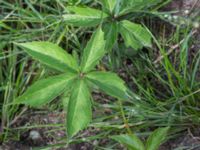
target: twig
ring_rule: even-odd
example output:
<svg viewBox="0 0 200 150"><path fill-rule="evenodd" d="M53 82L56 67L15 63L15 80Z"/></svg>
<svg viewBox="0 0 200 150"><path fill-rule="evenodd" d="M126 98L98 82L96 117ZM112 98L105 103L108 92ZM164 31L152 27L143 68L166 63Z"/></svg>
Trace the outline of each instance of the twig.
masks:
<svg viewBox="0 0 200 150"><path fill-rule="evenodd" d="M164 57L169 55L183 43L185 39L182 39L178 44L174 45L168 50L166 54L162 55L161 55L152 63L156 64L160 62ZM198 30L194 30L191 34L192 35L194 35L197 31Z"/></svg>
<svg viewBox="0 0 200 150"><path fill-rule="evenodd" d="M10 126L17 122L17 121L23 114L27 109L27 107L24 107L22 111L21 111L19 115L18 115L10 122L9 126Z"/></svg>

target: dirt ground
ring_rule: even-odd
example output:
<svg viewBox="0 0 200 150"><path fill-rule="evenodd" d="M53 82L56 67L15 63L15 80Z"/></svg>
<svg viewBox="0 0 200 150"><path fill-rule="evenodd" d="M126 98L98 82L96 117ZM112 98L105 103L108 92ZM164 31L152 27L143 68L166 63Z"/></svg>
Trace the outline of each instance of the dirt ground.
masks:
<svg viewBox="0 0 200 150"><path fill-rule="evenodd" d="M19 133L20 135L19 134L20 141L11 140L2 144L0 147L0 150L31 150L31 148L35 148L42 147L50 145L58 144L58 141L62 141L66 135L63 126L58 126L60 127L55 126L49 127L40 127L36 126L35 128L28 129L24 131ZM192 149L193 150L200 150L200 128L194 127L194 128L191 132L191 129L186 130L184 134L180 137L179 135L178 137L171 140L170 140L162 145L159 150L187 150L187 147ZM45 112L38 113L36 114L33 112L25 115L27 116L23 116L17 121L18 122L12 126L15 128L19 128L23 126L28 126L32 125L32 126L40 124L40 126L50 124L63 124L65 119L64 118L64 113L60 112L54 112L48 113L44 111ZM54 149L57 150L93 150L93 143L97 142L95 140L90 143L91 144L87 143L73 144L68 147L56 148ZM88 130L84 131L86 136L89 135L93 135L99 133L93 129L92 131ZM101 142L100 140L101 146L102 145L107 142L106 140L102 140ZM123 150L122 146L119 150ZM181 147L183 148L185 149L181 149Z"/></svg>

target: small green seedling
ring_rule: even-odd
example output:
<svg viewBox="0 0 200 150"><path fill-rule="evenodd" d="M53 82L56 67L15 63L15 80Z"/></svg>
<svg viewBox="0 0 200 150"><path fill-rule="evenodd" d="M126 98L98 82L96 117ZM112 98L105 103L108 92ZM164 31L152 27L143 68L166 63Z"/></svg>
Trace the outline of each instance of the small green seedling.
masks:
<svg viewBox="0 0 200 150"><path fill-rule="evenodd" d="M97 28L99 29L93 34L84 51L80 65L76 61L73 56L69 54L61 48L53 43L45 42L38 42L22 43L16 44L21 47L30 55L41 62L49 67L61 72L61 74L38 81L28 88L26 92L21 96L17 98L15 102L19 104L20 103L32 106L33 107L39 107L48 103L55 98L68 90L70 95L67 112L66 122L67 133L69 137L73 136L79 131L85 128L90 122L92 118L91 100L91 96L90 87L91 83L96 85L100 89L106 93L118 99L122 99L122 100L127 98L127 89L125 85L123 80L114 73L108 72L95 71L95 67L106 52L105 49L105 45L104 34L101 28Z"/></svg>
<svg viewBox="0 0 200 150"><path fill-rule="evenodd" d="M159 147L165 139L167 135L167 133L169 129L169 127L164 127L166 128L160 128L154 131L148 138L145 145L143 143L137 136L133 134L129 135L120 135L112 136L111 138L125 145L128 149L129 150L158 150Z"/></svg>
<svg viewBox="0 0 200 150"><path fill-rule="evenodd" d="M98 25L102 24L106 39L106 44L105 49L109 51L112 49L118 38L119 33L124 40L126 47L130 47L136 50L140 49L144 46L147 47L151 47L151 35L148 30L141 25L136 23L130 22L131 18L135 18L139 17L137 13L146 12L147 8L161 1L159 0L97 0L102 6L102 10L95 9L85 6L71 6L67 7L67 10L72 13L63 15L64 22L70 25L81 27L89 27Z"/></svg>

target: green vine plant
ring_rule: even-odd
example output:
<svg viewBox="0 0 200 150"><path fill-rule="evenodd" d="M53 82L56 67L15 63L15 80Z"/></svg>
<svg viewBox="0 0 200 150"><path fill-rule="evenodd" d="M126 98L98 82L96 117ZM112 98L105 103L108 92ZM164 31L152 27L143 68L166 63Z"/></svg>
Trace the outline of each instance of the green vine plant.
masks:
<svg viewBox="0 0 200 150"><path fill-rule="evenodd" d="M91 86L94 85L107 94L121 100L124 100L128 98L127 89L123 80L114 73L110 72L100 71L96 71L95 67L101 59L106 53L105 46L104 33L100 26L95 33L94 33L89 41L86 46L83 53L80 65L78 63L75 58L60 47L52 43L48 42L39 42L17 43L18 46L24 49L27 53L47 66L60 72L60 74L40 80L35 83L29 87L25 93L18 97L15 101L16 104L23 104L28 105L34 107L40 107L48 103L64 92L69 91L69 99L66 118L66 124L67 134L69 138L70 138L77 134L81 130L82 130L88 126L92 119L92 105L91 98L92 100L91 91L92 90Z"/></svg>
<svg viewBox="0 0 200 150"><path fill-rule="evenodd" d="M97 10L99 9L92 8L85 6L69 6L65 9L70 13L63 15L63 21L67 24L72 25L78 27L93 27L102 24L102 27L105 34L105 38L106 42L105 49L109 51L112 49L118 38L119 34L121 35L124 41L126 47L130 47L135 50L139 50L143 47L151 47L151 33L146 28L139 24L128 21L134 18L138 18L138 13L147 12L146 9L153 5L154 5L160 2L160 0L97 0L102 6L102 10Z"/></svg>
<svg viewBox="0 0 200 150"><path fill-rule="evenodd" d="M167 136L167 133L169 129L169 127L165 127L163 128L159 128L154 131L153 132L147 139L147 141L145 143L140 140L137 136L133 134L128 134L111 136L111 138L117 141L126 146L128 150L158 150L161 144L163 143Z"/></svg>

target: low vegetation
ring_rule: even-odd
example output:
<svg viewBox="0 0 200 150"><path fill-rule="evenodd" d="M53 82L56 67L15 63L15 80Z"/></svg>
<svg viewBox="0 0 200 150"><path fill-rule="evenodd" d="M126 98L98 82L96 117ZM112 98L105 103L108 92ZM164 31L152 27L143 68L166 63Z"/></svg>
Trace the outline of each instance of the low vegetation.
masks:
<svg viewBox="0 0 200 150"><path fill-rule="evenodd" d="M0 111L0 141L2 145L0 149L28 149L32 148L39 149L100 149L161 150L167 150L174 149L178 150L199 149L200 145L198 132L199 128L200 71L199 22L200 7L198 1L191 1L191 7L174 10L170 6L177 2L173 0L62 0L57 0L53 2L49 0L1 0L0 5ZM174 143L174 139L183 139L188 135L194 140L189 143Z"/></svg>

